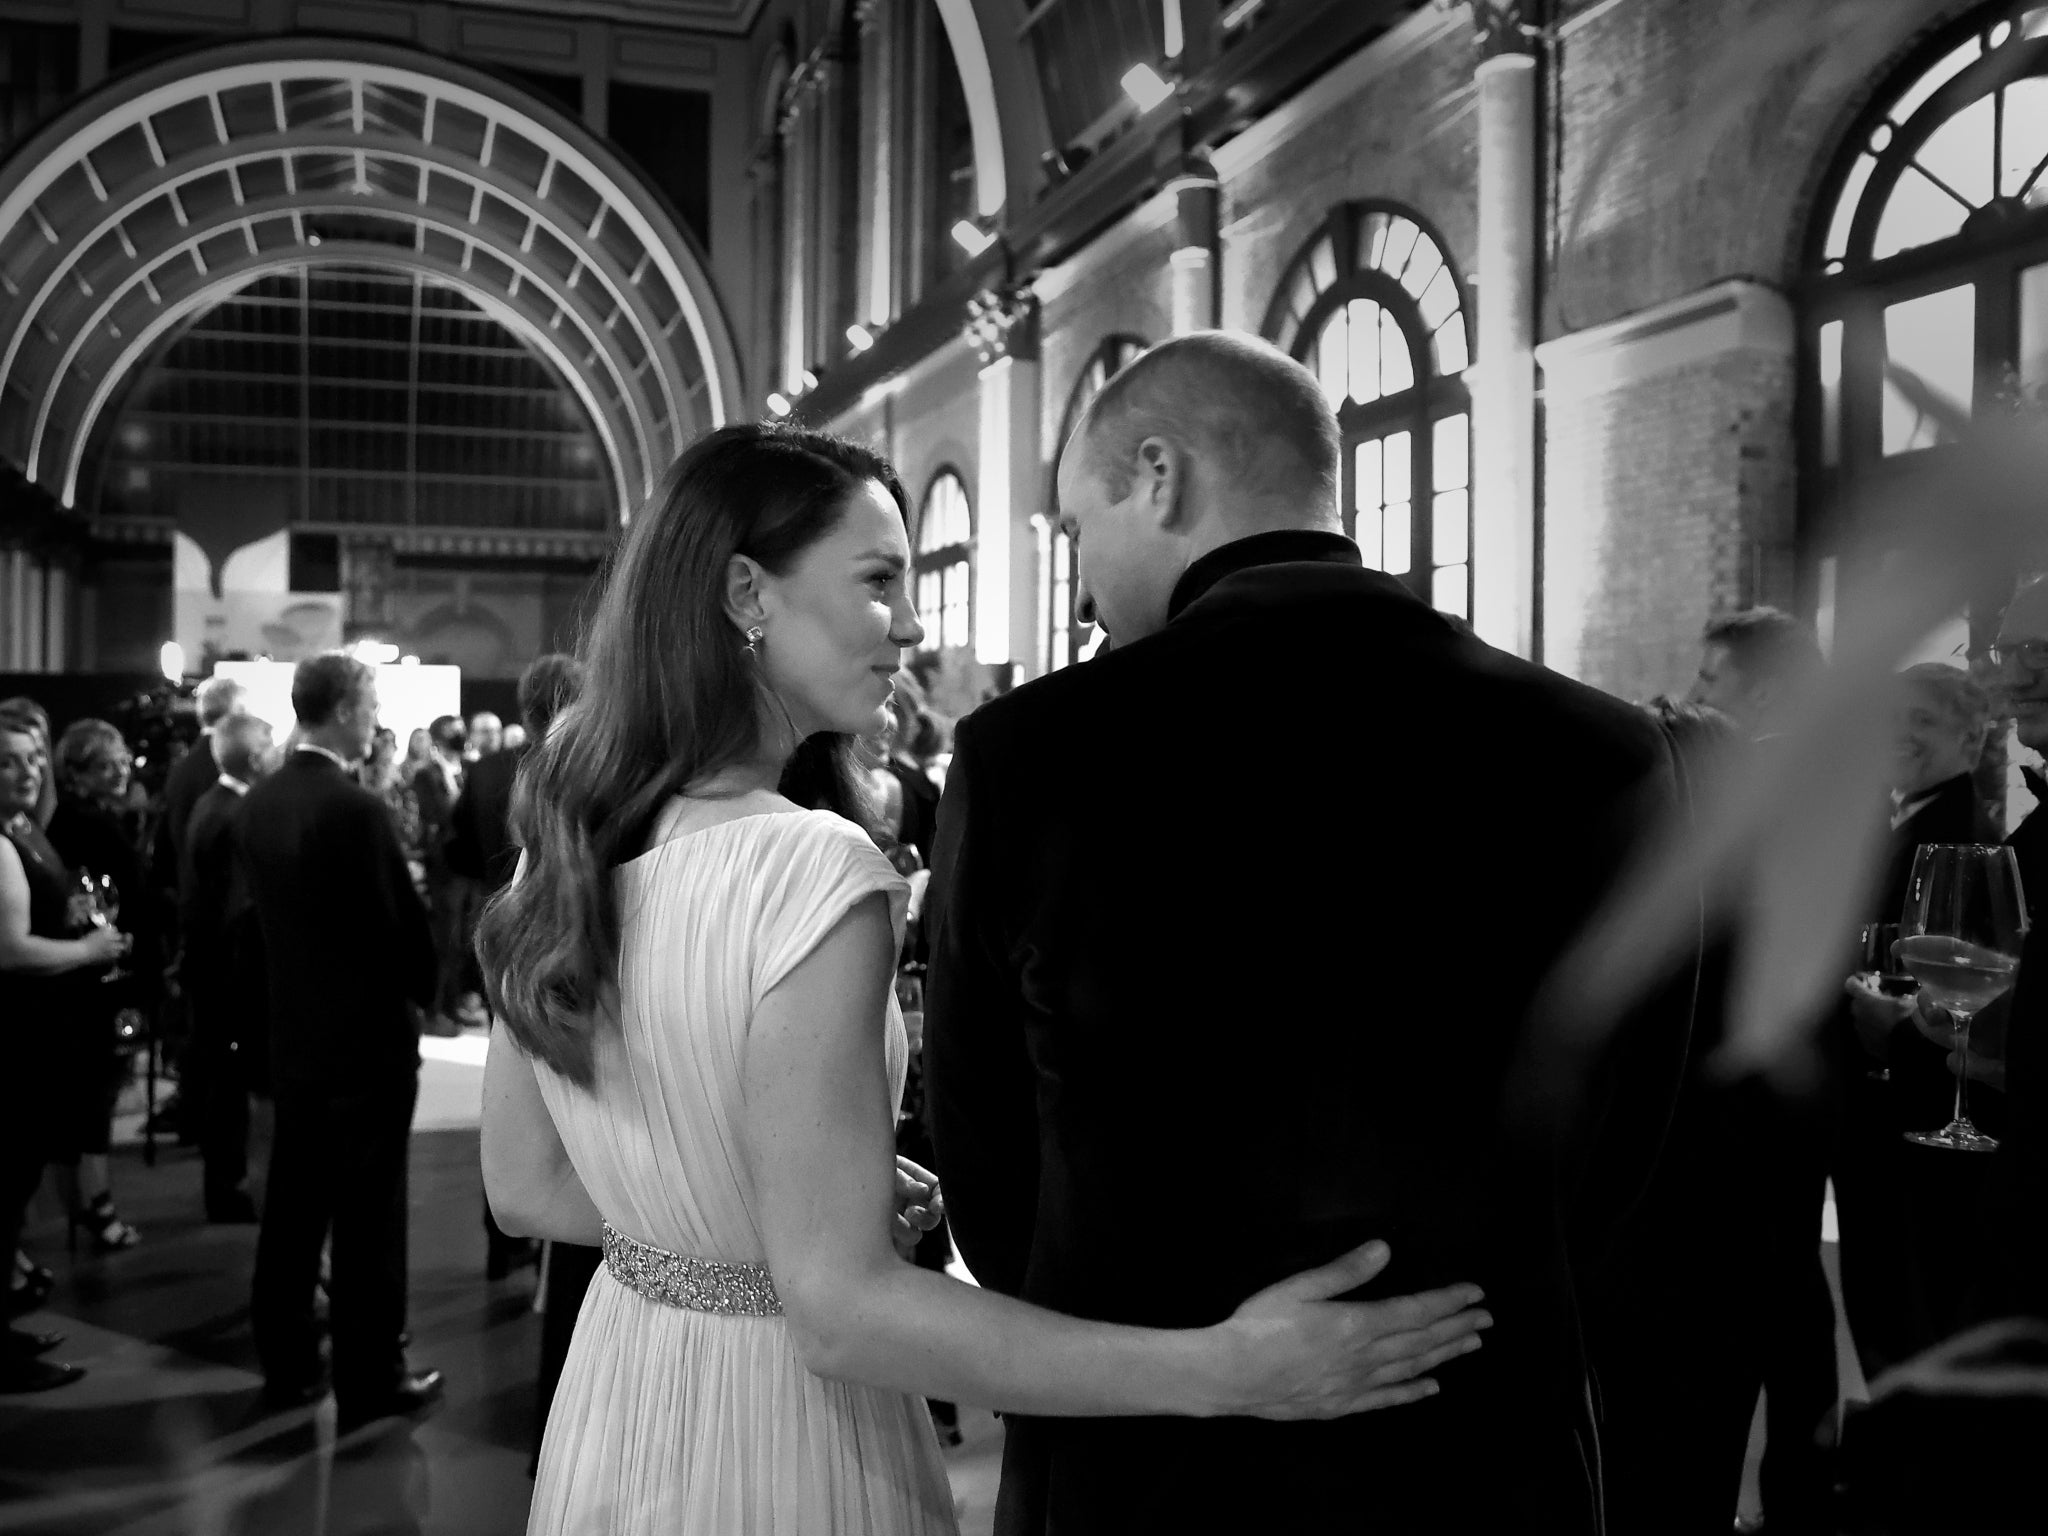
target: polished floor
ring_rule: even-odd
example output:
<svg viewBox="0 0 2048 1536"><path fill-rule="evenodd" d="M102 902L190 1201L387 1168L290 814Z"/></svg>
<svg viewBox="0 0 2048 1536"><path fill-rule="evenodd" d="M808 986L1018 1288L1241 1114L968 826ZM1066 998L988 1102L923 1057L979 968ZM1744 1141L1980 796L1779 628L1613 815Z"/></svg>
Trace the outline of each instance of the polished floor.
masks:
<svg viewBox="0 0 2048 1536"><path fill-rule="evenodd" d="M414 1362L447 1372L447 1400L416 1425L393 1421L336 1439L333 1403L282 1415L262 1410L246 1302L256 1229L203 1223L196 1152L164 1146L152 1168L132 1141L116 1151L114 1181L121 1209L146 1235L141 1246L118 1254L67 1253L62 1218L46 1197L33 1214L26 1246L60 1275L57 1293L24 1325L69 1335L56 1356L90 1368L82 1382L41 1396L0 1398L0 1531L62 1536L509 1536L526 1525L539 1328L531 1269L494 1284L485 1280L476 1126L481 1075L479 1041L429 1041L413 1144L410 1314ZM977 1536L990 1528L1001 1430L987 1414L966 1416L967 1443L950 1457L964 1534Z"/></svg>

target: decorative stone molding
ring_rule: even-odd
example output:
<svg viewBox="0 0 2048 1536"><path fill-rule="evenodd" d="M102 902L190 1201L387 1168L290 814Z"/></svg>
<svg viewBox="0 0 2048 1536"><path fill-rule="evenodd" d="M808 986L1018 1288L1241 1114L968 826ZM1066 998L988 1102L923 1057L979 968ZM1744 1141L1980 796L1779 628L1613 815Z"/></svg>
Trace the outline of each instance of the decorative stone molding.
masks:
<svg viewBox="0 0 2048 1536"><path fill-rule="evenodd" d="M1036 294L1025 284L1007 283L999 288L982 289L968 301L967 318L962 333L984 367L1001 358L1035 359L1038 354L1039 332L1039 304Z"/></svg>
<svg viewBox="0 0 2048 1536"><path fill-rule="evenodd" d="M1543 37L1543 31L1529 19L1535 8L1533 0L1467 0L1481 58L1488 59L1508 54L1533 54Z"/></svg>

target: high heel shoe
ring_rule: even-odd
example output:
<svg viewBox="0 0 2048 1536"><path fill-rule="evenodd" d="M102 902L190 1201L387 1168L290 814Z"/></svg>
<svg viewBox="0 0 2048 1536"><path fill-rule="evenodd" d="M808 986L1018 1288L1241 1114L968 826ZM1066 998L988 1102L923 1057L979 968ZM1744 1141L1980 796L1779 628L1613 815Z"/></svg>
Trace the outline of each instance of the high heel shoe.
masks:
<svg viewBox="0 0 2048 1536"><path fill-rule="evenodd" d="M70 1219L68 1238L71 1252L76 1253L78 1231L82 1228L90 1235L96 1252L106 1253L133 1247L143 1239L138 1229L121 1219L114 1207L110 1192L103 1191L81 1210L73 1212Z"/></svg>

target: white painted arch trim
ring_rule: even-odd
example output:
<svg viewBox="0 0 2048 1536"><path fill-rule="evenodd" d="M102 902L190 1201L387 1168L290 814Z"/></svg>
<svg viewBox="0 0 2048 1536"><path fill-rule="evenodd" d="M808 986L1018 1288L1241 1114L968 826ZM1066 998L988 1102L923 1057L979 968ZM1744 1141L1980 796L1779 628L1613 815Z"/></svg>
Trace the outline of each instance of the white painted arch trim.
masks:
<svg viewBox="0 0 2048 1536"><path fill-rule="evenodd" d="M1000 212L1008 199L1000 117L989 56L973 0L935 0L960 75L968 111L974 158L977 212L986 219Z"/></svg>
<svg viewBox="0 0 2048 1536"><path fill-rule="evenodd" d="M1790 299L1774 288L1748 280L1731 279L1619 319L1538 344L1534 352L1548 393L1600 394L1695 363L1741 352L1789 358L1796 348L1796 321Z"/></svg>

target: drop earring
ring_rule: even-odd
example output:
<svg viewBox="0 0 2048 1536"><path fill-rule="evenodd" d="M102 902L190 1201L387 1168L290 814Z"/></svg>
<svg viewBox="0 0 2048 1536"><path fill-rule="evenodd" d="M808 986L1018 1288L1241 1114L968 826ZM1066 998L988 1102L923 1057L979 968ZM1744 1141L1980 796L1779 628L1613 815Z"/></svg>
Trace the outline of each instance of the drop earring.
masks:
<svg viewBox="0 0 2048 1536"><path fill-rule="evenodd" d="M759 657L759 644L765 635L761 626L756 625L749 628L746 632L746 639L745 650L750 656Z"/></svg>

